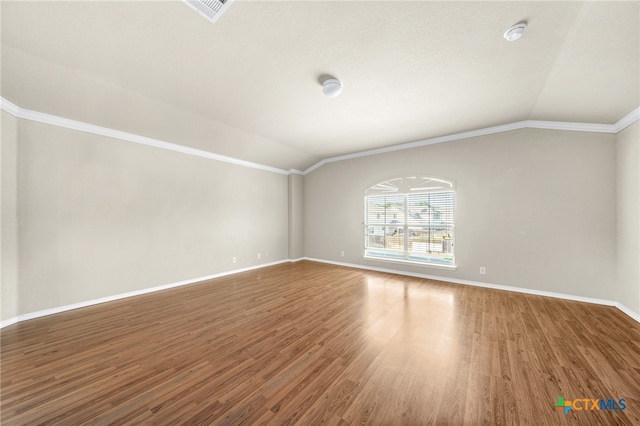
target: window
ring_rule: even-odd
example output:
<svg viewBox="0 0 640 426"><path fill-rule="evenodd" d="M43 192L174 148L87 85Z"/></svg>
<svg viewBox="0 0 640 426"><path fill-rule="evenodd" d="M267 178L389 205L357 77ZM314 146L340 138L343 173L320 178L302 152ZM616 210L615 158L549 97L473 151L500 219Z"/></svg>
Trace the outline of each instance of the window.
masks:
<svg viewBox="0 0 640 426"><path fill-rule="evenodd" d="M404 262L416 262L426 264L445 266L454 266L454 196L453 183L445 180L426 177L404 177L389 180L372 186L366 191L365 200L365 257L376 258Z"/></svg>

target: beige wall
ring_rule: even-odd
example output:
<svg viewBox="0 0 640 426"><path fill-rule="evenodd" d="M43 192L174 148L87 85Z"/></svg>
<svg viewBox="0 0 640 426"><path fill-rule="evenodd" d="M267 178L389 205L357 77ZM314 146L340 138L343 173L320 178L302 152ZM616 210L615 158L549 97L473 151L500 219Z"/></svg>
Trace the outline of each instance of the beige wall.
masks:
<svg viewBox="0 0 640 426"><path fill-rule="evenodd" d="M0 187L1 201L0 225L1 229L0 252L1 263L0 270L0 296L1 300L0 307L0 321L16 317L18 313L18 302L19 298L18 287L18 268L17 201L17 119L2 110L1 115L2 132L1 136L0 157L1 183Z"/></svg>
<svg viewBox="0 0 640 426"><path fill-rule="evenodd" d="M617 151L617 271L617 285L616 300L635 312L640 314L640 209L639 205L640 193L640 122L636 122L618 134L616 143Z"/></svg>
<svg viewBox="0 0 640 426"><path fill-rule="evenodd" d="M581 132L525 129L327 164L305 176L305 254L309 257L510 286L605 299L613 299L616 264L615 135ZM417 174L446 178L456 182L456 271L367 260L363 258L363 196L366 188L391 177ZM479 275L479 266L487 267L487 275Z"/></svg>
<svg viewBox="0 0 640 426"><path fill-rule="evenodd" d="M304 177L296 174L292 174L288 176L289 188L289 196L288 200L289 216L289 236L288 241L289 245L288 249L289 259L298 259L304 257L304 224L303 220L304 206Z"/></svg>
<svg viewBox="0 0 640 426"><path fill-rule="evenodd" d="M521 130L327 164L306 176L275 174L15 118L2 111L2 320L47 309L276 261L303 256L432 275L619 301L636 312L640 312L640 268L638 264L639 126L638 122L617 135L532 129ZM363 259L363 190L386 178L417 173L456 181L456 271L367 260ZM478 274L479 266L487 267L487 276Z"/></svg>
<svg viewBox="0 0 640 426"><path fill-rule="evenodd" d="M18 181L19 204L20 314L28 313L275 261L287 259L287 176L224 163L25 120L19 120ZM232 256L237 256L237 264L232 264Z"/></svg>

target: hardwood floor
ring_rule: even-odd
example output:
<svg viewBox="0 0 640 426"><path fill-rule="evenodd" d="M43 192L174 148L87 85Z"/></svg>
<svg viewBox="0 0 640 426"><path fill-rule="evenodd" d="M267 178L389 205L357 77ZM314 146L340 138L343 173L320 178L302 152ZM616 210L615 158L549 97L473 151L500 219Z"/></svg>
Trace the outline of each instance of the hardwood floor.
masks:
<svg viewBox="0 0 640 426"><path fill-rule="evenodd" d="M60 424L277 424L416 424L640 425L640 325L615 308L333 266L305 261L280 265L174 289L103 304L12 325L1 331L1 419L3 425ZM566 399L625 399L626 410L577 410L587 403L581 402L566 414L553 406L561 395Z"/></svg>

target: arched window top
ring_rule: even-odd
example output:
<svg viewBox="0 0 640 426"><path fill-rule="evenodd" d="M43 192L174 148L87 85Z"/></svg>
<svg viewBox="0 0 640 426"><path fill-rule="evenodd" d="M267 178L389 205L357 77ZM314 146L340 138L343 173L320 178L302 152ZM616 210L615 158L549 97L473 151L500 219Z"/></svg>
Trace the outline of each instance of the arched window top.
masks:
<svg viewBox="0 0 640 426"><path fill-rule="evenodd" d="M454 189L454 183L445 179L421 176L409 176L407 177L394 178L376 184L370 187L366 191L366 195L378 195L393 194L424 193L433 192L450 191Z"/></svg>

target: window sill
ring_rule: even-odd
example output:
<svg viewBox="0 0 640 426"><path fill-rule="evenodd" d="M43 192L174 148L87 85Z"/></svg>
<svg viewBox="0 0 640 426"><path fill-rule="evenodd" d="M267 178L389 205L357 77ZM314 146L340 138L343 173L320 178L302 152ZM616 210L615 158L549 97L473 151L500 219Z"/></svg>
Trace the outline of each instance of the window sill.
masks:
<svg viewBox="0 0 640 426"><path fill-rule="evenodd" d="M398 259L394 259L379 257L369 256L365 255L364 258L368 260L379 262L389 263L396 264L404 264L414 266L418 266L428 268L440 269L447 270L457 270L457 265L448 265L433 263L421 262L413 261Z"/></svg>

